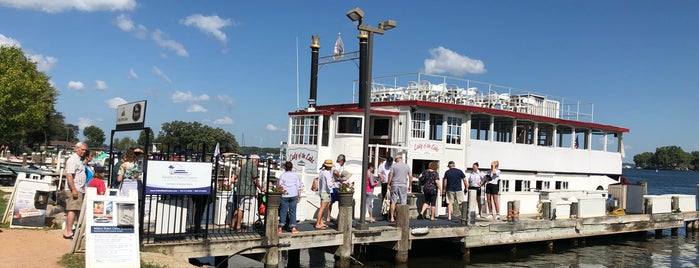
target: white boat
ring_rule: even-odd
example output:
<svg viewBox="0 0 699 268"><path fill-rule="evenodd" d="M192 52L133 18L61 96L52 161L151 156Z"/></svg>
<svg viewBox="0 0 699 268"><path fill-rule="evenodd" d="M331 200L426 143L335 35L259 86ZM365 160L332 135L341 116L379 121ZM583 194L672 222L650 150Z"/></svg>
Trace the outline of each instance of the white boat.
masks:
<svg viewBox="0 0 699 268"><path fill-rule="evenodd" d="M318 204L317 194L308 190L325 158L335 160L339 154L347 155L345 169L356 175L352 178L359 186L361 177L363 134L369 133L370 155L366 157L376 164L380 158L401 154L416 178L433 161L439 161L439 173L443 175L449 161L454 161L467 175L473 162L479 162L482 169L489 169L491 161L498 160L502 173L500 183L500 215L507 215L507 201L520 200L522 214L537 212L541 192L547 192L547 196L584 198L593 196L604 198L608 184L618 183L622 172L623 134L630 131L626 128L594 122L593 105L575 100L469 80L418 73L374 78L371 91L370 128L363 130L364 111L356 102L315 106L315 100L309 100L310 108L289 112L288 139L285 145L287 160L292 161L297 171L303 174L305 193L311 203ZM302 208L299 204L299 218L312 218L315 207ZM360 200L358 187L354 199ZM359 217L358 206L354 217Z"/></svg>

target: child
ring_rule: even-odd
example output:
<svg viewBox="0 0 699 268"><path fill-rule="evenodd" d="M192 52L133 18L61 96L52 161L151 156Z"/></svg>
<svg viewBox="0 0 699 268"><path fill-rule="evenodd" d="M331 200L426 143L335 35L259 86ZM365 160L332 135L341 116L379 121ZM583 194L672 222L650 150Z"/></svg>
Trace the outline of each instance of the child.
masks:
<svg viewBox="0 0 699 268"><path fill-rule="evenodd" d="M97 188L97 194L100 195L104 195L106 190L105 182L103 181L104 173L99 172L101 173L95 173L92 180L90 180L87 187L92 187Z"/></svg>

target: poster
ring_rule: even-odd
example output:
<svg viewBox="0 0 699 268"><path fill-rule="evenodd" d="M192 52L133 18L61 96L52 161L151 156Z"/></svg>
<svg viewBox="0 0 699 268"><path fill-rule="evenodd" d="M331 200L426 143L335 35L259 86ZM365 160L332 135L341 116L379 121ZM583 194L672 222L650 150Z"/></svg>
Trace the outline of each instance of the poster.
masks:
<svg viewBox="0 0 699 268"><path fill-rule="evenodd" d="M211 194L212 167L212 163L190 162L168 161L149 161L148 164L146 194L173 194L196 195Z"/></svg>
<svg viewBox="0 0 699 268"><path fill-rule="evenodd" d="M138 198L136 194L128 196L106 195L97 195L94 188L87 188L85 202L87 202L85 215L86 237L86 267L140 267L140 258L137 214L138 216L137 206Z"/></svg>
<svg viewBox="0 0 699 268"><path fill-rule="evenodd" d="M50 182L45 180L41 180L39 176L32 176L33 179L27 179L23 178L18 180L16 185L12 213L11 227L22 227L39 228L44 226L46 213L46 207Z"/></svg>

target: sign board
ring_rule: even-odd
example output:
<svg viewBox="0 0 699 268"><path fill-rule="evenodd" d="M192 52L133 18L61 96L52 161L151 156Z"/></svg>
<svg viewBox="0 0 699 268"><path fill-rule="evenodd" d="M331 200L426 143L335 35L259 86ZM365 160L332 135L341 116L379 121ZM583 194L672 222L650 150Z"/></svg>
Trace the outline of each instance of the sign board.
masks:
<svg viewBox="0 0 699 268"><path fill-rule="evenodd" d="M411 141L409 144L409 153L422 154L426 154L431 155L440 154L438 155L444 154L444 143L440 142L426 141Z"/></svg>
<svg viewBox="0 0 699 268"><path fill-rule="evenodd" d="M320 167L317 160L318 156L318 152L316 148L289 148L288 151L287 159L291 162L296 169L296 167L305 166L307 170L312 170L316 169Z"/></svg>
<svg viewBox="0 0 699 268"><path fill-rule="evenodd" d="M119 105L117 108L116 126L116 130L138 130L144 128L145 117L146 109L146 101L144 100L142 101L136 102Z"/></svg>
<svg viewBox="0 0 699 268"><path fill-rule="evenodd" d="M138 194L134 191L128 196L120 196L116 194L116 190L109 190L106 195L97 195L96 188L88 187L86 190L84 210L86 245L85 255L86 267L140 267L140 260L138 222Z"/></svg>
<svg viewBox="0 0 699 268"><path fill-rule="evenodd" d="M14 191L12 205L12 219L10 224L12 228L18 227L21 228L39 228L44 227L49 190L51 181L51 177L42 178L41 175L35 174L19 173Z"/></svg>
<svg viewBox="0 0 699 268"><path fill-rule="evenodd" d="M172 194L195 195L211 194L212 163L192 162L166 161L156 161L152 160L148 162L146 194Z"/></svg>

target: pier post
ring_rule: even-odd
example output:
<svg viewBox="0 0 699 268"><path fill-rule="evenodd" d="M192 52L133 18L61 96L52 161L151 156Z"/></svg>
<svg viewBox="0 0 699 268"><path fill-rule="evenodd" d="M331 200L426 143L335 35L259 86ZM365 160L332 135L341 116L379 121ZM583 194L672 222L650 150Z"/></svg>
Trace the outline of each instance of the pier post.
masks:
<svg viewBox="0 0 699 268"><path fill-rule="evenodd" d="M468 224L474 224L475 222L476 216L480 209L478 206L478 199L477 195L476 197L477 191L473 189L468 191L467 199L468 201L467 205L468 203L467 209L469 218L468 219Z"/></svg>
<svg viewBox="0 0 699 268"><path fill-rule="evenodd" d="M542 201L542 212L541 210L542 219L546 220L550 220L551 218L551 203L552 202L544 200L546 201Z"/></svg>
<svg viewBox="0 0 699 268"><path fill-rule="evenodd" d="M546 241L546 246L549 252L553 252L554 246L554 241L552 240L548 240L550 241Z"/></svg>
<svg viewBox="0 0 699 268"><path fill-rule="evenodd" d="M515 200L513 201L508 201L507 206L508 212L507 217L507 221L510 222L519 222L519 212L520 202L519 200Z"/></svg>
<svg viewBox="0 0 699 268"><path fill-rule="evenodd" d="M675 237L678 236L678 228L674 227L676 228L671 228L671 236Z"/></svg>
<svg viewBox="0 0 699 268"><path fill-rule="evenodd" d="M294 268L301 267L300 262L300 250L298 249L294 250L289 250L288 252L287 250L288 254L287 268Z"/></svg>
<svg viewBox="0 0 699 268"><path fill-rule="evenodd" d="M570 208L570 218L573 219L577 219L579 215L579 202L572 202Z"/></svg>
<svg viewBox="0 0 699 268"><path fill-rule="evenodd" d="M338 216L337 221L338 231L343 234L343 243L339 246L335 254L337 261L335 265L337 267L349 267L350 265L352 249L353 249L352 242L352 232L353 206L352 202L345 202L347 203L340 202Z"/></svg>
<svg viewBox="0 0 699 268"><path fill-rule="evenodd" d="M672 196L671 199L671 212L673 213L677 213L681 212L679 206L679 196Z"/></svg>
<svg viewBox="0 0 699 268"><path fill-rule="evenodd" d="M279 204L275 202L269 202L266 211L266 219L268 219L265 223L265 237L263 238L266 245L275 245L279 243L279 237L277 232L279 225ZM270 247L265 255L264 262L265 267L278 267L280 259L280 250L276 247Z"/></svg>
<svg viewBox="0 0 699 268"><path fill-rule="evenodd" d="M410 237L409 214L409 209L407 205L402 205L396 205L396 226L399 230L401 239L397 241L393 249L396 250L395 261L396 264L407 264L408 260L408 255L410 248Z"/></svg>
<svg viewBox="0 0 699 268"><path fill-rule="evenodd" d="M462 254L462 259L466 264L470 264L470 257L471 255L470 248L468 248L464 245L466 244L462 244L462 250L461 248Z"/></svg>
<svg viewBox="0 0 699 268"><path fill-rule="evenodd" d="M662 234L663 230L661 229L656 229L655 232L655 238L658 239L662 238Z"/></svg>

